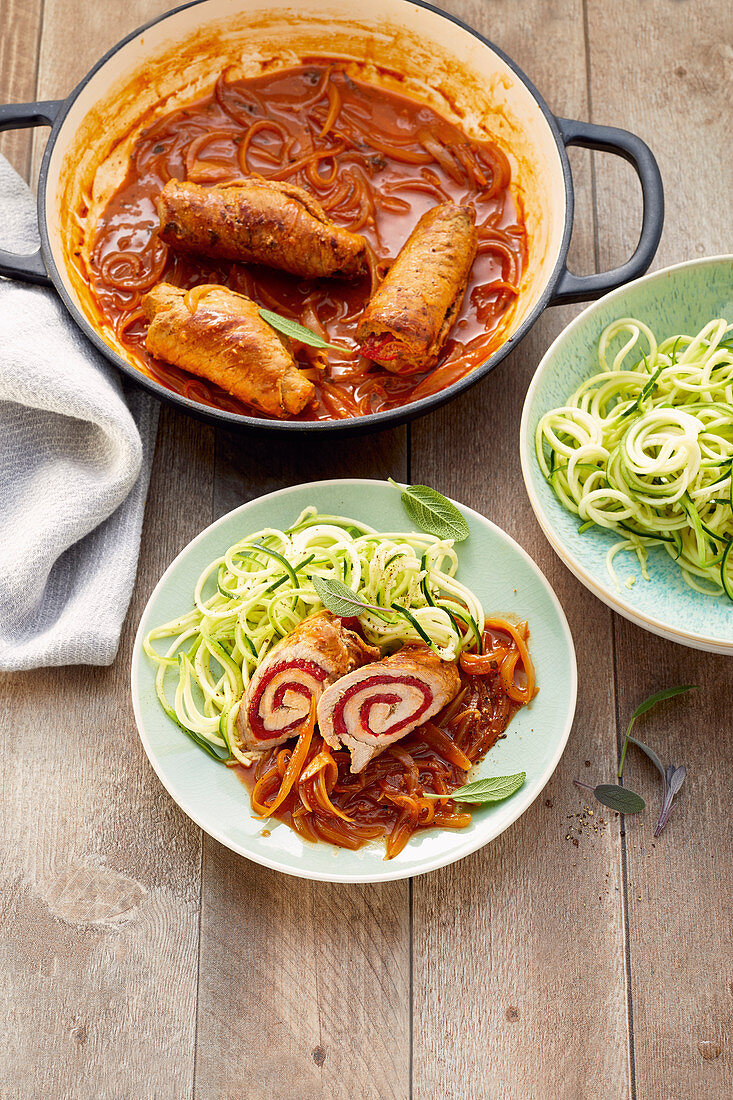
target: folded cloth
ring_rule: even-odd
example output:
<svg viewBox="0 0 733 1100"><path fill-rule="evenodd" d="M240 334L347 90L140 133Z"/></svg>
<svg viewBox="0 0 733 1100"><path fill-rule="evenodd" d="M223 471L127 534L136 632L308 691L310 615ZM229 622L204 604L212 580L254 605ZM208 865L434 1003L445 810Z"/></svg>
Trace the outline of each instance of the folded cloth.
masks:
<svg viewBox="0 0 733 1100"><path fill-rule="evenodd" d="M72 664L108 665L114 660L136 573L141 528L157 425L158 405L154 399L133 387L124 387L117 373L78 330L54 291L0 279L0 670L16 670ZM28 187L0 156L0 222L3 248L23 254L39 246L34 201Z"/></svg>

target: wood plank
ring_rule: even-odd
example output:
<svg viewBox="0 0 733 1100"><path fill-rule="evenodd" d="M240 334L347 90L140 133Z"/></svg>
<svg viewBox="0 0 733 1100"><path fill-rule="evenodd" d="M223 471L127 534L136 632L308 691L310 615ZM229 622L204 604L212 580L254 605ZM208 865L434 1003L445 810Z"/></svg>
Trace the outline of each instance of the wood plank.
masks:
<svg viewBox="0 0 733 1100"><path fill-rule="evenodd" d="M174 554L211 518L212 432L187 419L164 414L147 513L137 586L118 658L111 669L66 668L5 677L3 701L5 792L2 808L3 880L2 955L8 977L2 993L7 1026L0 1058L0 1094L10 1096L93 1096L110 1100L142 1094L178 1100L192 1092L201 851L200 834L165 794L143 754L129 705L129 663L134 627L155 581ZM64 96L110 43L152 14L150 0L135 0L120 10L97 4L82 10L74 0L46 4L38 85L40 98ZM8 98L26 99L25 88Z"/></svg>
<svg viewBox="0 0 733 1100"><path fill-rule="evenodd" d="M0 102L7 103L33 101L36 97L39 37L42 18L43 0L3 0L3 32L0 36ZM30 169L31 131L13 131L0 134L0 151L26 180Z"/></svg>
<svg viewBox="0 0 733 1100"><path fill-rule="evenodd" d="M46 0L41 35L36 99L65 98L105 52L137 27L148 22L176 5L164 0L129 0L124 5L95 3L83 5L77 0ZM37 179L45 144L45 135L43 129L33 137L32 158L32 178Z"/></svg>
<svg viewBox="0 0 733 1100"><path fill-rule="evenodd" d="M608 122L633 131L649 143L658 159L665 187L665 231L653 266L657 268L704 255L716 255L733 249L733 230L726 210L730 187L730 154L726 147L730 128L731 46L733 15L730 5L691 0L674 11L662 0L650 0L641 7L632 0L623 0L611 8L600 0L589 0L590 68L594 98L593 121ZM604 269L627 259L636 242L640 220L640 189L630 167L617 157L598 155L599 259ZM623 48L618 48L618 27L624 26Z"/></svg>
<svg viewBox="0 0 733 1100"><path fill-rule="evenodd" d="M730 736L731 658L696 652L652 636L620 618L617 625L619 731L639 701L663 687L684 683L700 685L692 698L671 701L644 719L636 734L656 750L665 763L684 764L689 773L667 828L656 841L652 836L661 801L660 781L655 771L635 754L625 767L625 780L647 800L648 811L626 823L629 936L637 1091L639 1098L669 1095L714 1100L729 1094L733 1073L733 1000L730 916L733 911L731 856L733 849L730 806L733 753Z"/></svg>
<svg viewBox="0 0 733 1100"><path fill-rule="evenodd" d="M137 585L118 658L109 669L63 668L2 677L3 800L0 806L0 889L5 905L0 918L0 965L6 977L0 998L6 1023L0 1043L0 1096L92 1096L106 1100L141 1094L175 1100L190 1094L192 1086L199 906L200 833L165 794L142 751L129 704L129 664L134 631L146 600L166 564L201 527L202 516L186 504L193 499L206 501L211 467L211 435L191 421L168 414L163 417L155 472L151 488Z"/></svg>
<svg viewBox="0 0 733 1100"><path fill-rule="evenodd" d="M407 446L407 432L404 427L367 437L324 440L307 440L304 436L287 439L251 433L234 434L222 431L216 433L217 456L215 508L218 516L248 500L288 485L340 477L384 479L389 476L403 476L406 470Z"/></svg>
<svg viewBox="0 0 733 1100"><path fill-rule="evenodd" d="M612 774L615 755L612 642L609 612L592 599L556 559L532 517L520 473L517 440L524 391L545 348L580 307L548 310L518 350L469 395L413 428L412 475L474 506L517 538L543 569L567 611L578 652L580 686L577 718L566 753L547 789L525 815L492 845L455 865L414 881L414 1097L418 1100L444 1095L549 1100L596 1095L623 1097L630 1095L619 828L612 816L592 810L572 785L573 778ZM582 8L531 3L508 6L453 2L447 6L487 34L524 68L559 115L587 117ZM573 161L579 203L574 244L574 265L581 270L594 269L588 157Z"/></svg>
<svg viewBox="0 0 733 1100"><path fill-rule="evenodd" d="M366 886L303 882L254 865L206 838L203 883L196 1086L196 1096L233 1098L246 1095L248 1100L351 1100L355 1096L378 1100L404 1100L409 1090L409 920L407 883L391 883Z"/></svg>
<svg viewBox="0 0 733 1100"><path fill-rule="evenodd" d="M670 703L645 719L639 735L656 748L665 762L684 764L690 772L669 825L657 842L651 837L660 799L658 780L642 759L630 759L627 780L649 800L649 811L627 822L628 910L637 1092L640 1098L672 1095L711 1100L730 1094L733 1066L730 914L733 909L730 868L733 843L729 809L733 746L730 739L731 659L698 653L650 635L617 618L619 730L639 700L663 686L689 682L701 685L696 697ZM733 250L730 218L723 215L722 166L730 130L730 43L733 23L729 6L688 2L672 20L668 6L656 0L643 6L624 0L611 12L605 4L591 0L588 9L592 87L609 119L646 137L658 158L666 189L666 228L655 266ZM603 263L618 262L633 243L638 224L638 189L628 174L610 163L599 172L600 219L615 231L600 237ZM613 34L619 25L626 27L623 51L613 47ZM663 65L649 65L649 58L666 58Z"/></svg>
<svg viewBox="0 0 733 1100"><path fill-rule="evenodd" d="M306 882L257 867L206 838L203 875L196 1092L203 1097L240 1097L245 1080L248 1100L335 1100L403 1098L409 1094L409 888L406 882L356 886ZM404 477L406 473L406 431L402 429L365 439L325 442L268 440L263 437L218 433L215 509L218 516L243 501L285 485L337 476Z"/></svg>

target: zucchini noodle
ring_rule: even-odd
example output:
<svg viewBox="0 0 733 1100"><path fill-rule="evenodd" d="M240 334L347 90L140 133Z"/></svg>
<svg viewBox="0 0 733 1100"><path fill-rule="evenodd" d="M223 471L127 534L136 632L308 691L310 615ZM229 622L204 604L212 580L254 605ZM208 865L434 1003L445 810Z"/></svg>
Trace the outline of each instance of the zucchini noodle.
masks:
<svg viewBox="0 0 733 1100"><path fill-rule="evenodd" d="M586 380L562 406L543 415L534 436L538 464L562 505L581 519L580 533L592 527L606 528L622 536L607 552L607 568L618 588L619 584L613 561L620 550L636 553L643 578L648 580L647 547L661 545L677 563L686 583L701 594L733 596L733 324L714 318L694 336L678 335L659 342L642 321L624 317L607 326L599 339L598 354L601 371ZM622 346L613 354L610 345L620 337Z"/></svg>
<svg viewBox="0 0 733 1100"><path fill-rule="evenodd" d="M158 665L155 683L157 696L166 714L216 759L249 765L253 757L240 744L235 725L238 705L253 672L272 647L306 617L324 608L313 584L314 577L338 579L373 608L357 616L365 639L386 655L408 642L426 642L442 659L455 660L464 651L482 652L483 609L477 596L455 578L459 561L452 541L421 533L379 532L355 519L322 514L308 506L287 530L266 528L239 541L206 567L193 588L193 610L151 630L143 641L146 654Z"/></svg>

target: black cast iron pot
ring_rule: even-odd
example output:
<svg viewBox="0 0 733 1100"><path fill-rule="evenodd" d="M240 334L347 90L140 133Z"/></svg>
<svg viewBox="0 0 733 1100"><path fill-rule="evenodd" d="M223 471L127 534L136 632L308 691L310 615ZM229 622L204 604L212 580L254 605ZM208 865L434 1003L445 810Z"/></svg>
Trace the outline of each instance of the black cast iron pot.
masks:
<svg viewBox="0 0 733 1100"><path fill-rule="evenodd" d="M232 428L260 428L273 432L358 433L390 427L432 411L483 379L519 342L548 305L593 299L645 273L656 252L663 226L663 189L658 167L646 143L624 130L555 117L524 73L494 45L454 17L420 0L353 0L347 7L324 0L308 0L296 10L259 0L195 0L138 29L107 53L65 100L0 106L0 130L47 125L51 131L43 159L37 193L41 251L26 257L0 251L0 275L54 286L81 330L116 367L154 395L206 421ZM283 58L283 64L294 64L300 56L323 54L371 58L404 75L404 88L423 98L438 87L465 113L464 124L490 110L492 127L514 160L514 176L521 184L530 242L527 269L504 344L471 373L440 392L401 408L354 419L324 422L276 421L214 409L172 392L141 373L124 358L124 350L94 316L88 289L79 277L74 259L94 221L99 193L112 192L124 173L123 150L131 146L135 125L167 95L178 91L181 103L206 93L224 66L238 61L257 70L258 59ZM573 224L573 186L566 148L569 144L611 152L629 161L639 176L643 194L643 218L639 244L630 260L612 271L580 277L567 270L566 260Z"/></svg>

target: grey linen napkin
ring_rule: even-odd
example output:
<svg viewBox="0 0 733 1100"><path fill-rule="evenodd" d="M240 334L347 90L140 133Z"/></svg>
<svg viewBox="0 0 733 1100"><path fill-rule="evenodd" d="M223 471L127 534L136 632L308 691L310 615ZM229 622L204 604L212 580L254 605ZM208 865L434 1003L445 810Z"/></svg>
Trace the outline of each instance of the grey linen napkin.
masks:
<svg viewBox="0 0 733 1100"><path fill-rule="evenodd" d="M135 577L141 529L157 426L158 404L153 398L131 387L128 392L115 371L77 329L54 291L0 279L0 669L7 671L72 664L108 665L114 660ZM35 203L25 183L0 156L0 246L25 254L39 247Z"/></svg>

